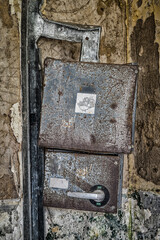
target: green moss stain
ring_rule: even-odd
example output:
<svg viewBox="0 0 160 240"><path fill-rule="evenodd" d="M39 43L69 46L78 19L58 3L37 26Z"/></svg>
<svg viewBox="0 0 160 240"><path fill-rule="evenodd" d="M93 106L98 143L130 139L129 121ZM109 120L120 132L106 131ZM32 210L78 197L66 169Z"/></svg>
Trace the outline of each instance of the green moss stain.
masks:
<svg viewBox="0 0 160 240"><path fill-rule="evenodd" d="M128 232L128 236L129 240L133 240L133 236L132 227L132 213L131 206L131 202L130 200L129 207L129 219Z"/></svg>
<svg viewBox="0 0 160 240"><path fill-rule="evenodd" d="M158 204L160 196L147 192L139 192L135 191L129 196L123 195L123 200L124 204L121 209L118 209L117 214L103 214L72 211L68 213L64 211L57 219L57 214L51 213L52 221L50 221L50 227L47 233L46 240L62 239L66 240L70 239L75 240L119 240L152 239L156 239L159 227L159 221ZM51 222L55 222L58 224L51 224Z"/></svg>
<svg viewBox="0 0 160 240"><path fill-rule="evenodd" d="M123 221L124 213L120 210L119 209L118 214L105 214L102 216L93 217L89 219L90 222L89 235L91 238L96 239L96 237L100 237L97 239L115 239L119 233L120 231L124 233L123 235L125 235L126 232L127 234L127 226ZM96 230L95 228L96 226ZM98 232L98 236L97 234Z"/></svg>
<svg viewBox="0 0 160 240"><path fill-rule="evenodd" d="M49 229L46 237L46 240L52 240L56 238L54 238L55 236L52 231L50 227Z"/></svg>
<svg viewBox="0 0 160 240"><path fill-rule="evenodd" d="M140 195L138 191L134 191L130 196L132 198L137 201L137 206L141 209L142 208L142 204Z"/></svg>

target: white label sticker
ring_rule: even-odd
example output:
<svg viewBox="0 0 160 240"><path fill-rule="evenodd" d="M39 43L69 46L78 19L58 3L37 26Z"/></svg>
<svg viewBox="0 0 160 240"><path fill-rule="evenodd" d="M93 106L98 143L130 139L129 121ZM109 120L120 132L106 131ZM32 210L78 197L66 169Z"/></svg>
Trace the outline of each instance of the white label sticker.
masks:
<svg viewBox="0 0 160 240"><path fill-rule="evenodd" d="M50 178L50 186L48 187L52 188L67 189L68 189L68 181L66 179L56 178Z"/></svg>
<svg viewBox="0 0 160 240"><path fill-rule="evenodd" d="M94 114L95 112L96 96L96 94L77 93L77 97L76 101L75 112L78 113Z"/></svg>

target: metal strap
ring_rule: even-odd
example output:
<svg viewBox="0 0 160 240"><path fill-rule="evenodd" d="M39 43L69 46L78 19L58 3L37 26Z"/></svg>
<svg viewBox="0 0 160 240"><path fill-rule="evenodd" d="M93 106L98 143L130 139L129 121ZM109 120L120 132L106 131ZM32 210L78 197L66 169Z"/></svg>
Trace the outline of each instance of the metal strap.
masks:
<svg viewBox="0 0 160 240"><path fill-rule="evenodd" d="M81 56L80 60L84 62L99 62L99 49L100 37L101 27L99 27L87 26L87 28L76 25L72 25L51 21L44 19L38 14L37 14L35 18L34 31L34 35L36 39L36 43L41 36L48 38L61 40L65 40L73 42L81 42L82 44L81 52Z"/></svg>

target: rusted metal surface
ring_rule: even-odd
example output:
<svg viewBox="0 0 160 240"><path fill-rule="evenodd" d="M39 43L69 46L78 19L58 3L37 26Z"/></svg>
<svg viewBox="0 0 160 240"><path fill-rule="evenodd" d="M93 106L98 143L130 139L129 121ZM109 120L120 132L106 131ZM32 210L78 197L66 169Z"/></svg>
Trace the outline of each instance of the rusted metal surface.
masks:
<svg viewBox="0 0 160 240"><path fill-rule="evenodd" d="M51 148L100 152L108 152L127 153L131 151L132 135L132 116L134 96L136 78L137 74L137 66L129 65L110 65L94 63L66 62L58 61L60 60L47 59L45 62L45 74L43 99L39 140L39 144L47 148Z"/></svg>
<svg viewBox="0 0 160 240"><path fill-rule="evenodd" d="M118 188L119 184L120 162L121 161L120 156L95 155L89 154L68 153L56 152L50 151L48 150L45 155L46 156L45 165L45 171L44 194L44 205L47 206L59 208L75 209L79 210L101 212L111 212L113 213L117 211ZM67 196L67 192L90 192L91 188L96 185L101 185L108 189L109 193L109 200L106 205L102 207L98 207L92 204L89 200L85 199L72 198ZM56 183L53 186L53 180ZM59 179L62 179L61 183ZM65 183L68 182L68 185Z"/></svg>

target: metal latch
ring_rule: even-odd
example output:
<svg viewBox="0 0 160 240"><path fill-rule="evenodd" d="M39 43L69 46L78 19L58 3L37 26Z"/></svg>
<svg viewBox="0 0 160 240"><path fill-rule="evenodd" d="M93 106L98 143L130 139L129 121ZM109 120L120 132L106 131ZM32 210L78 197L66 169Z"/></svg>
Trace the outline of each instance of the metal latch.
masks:
<svg viewBox="0 0 160 240"><path fill-rule="evenodd" d="M77 198L86 199L93 200L97 202L102 202L104 199L105 195L103 191L101 190L96 190L96 191L92 193L80 192L67 192L67 196Z"/></svg>
<svg viewBox="0 0 160 240"><path fill-rule="evenodd" d="M96 185L92 187L91 186L91 191L89 193L83 192L67 192L67 196L75 198L88 199L89 199L92 204L98 207L102 207L102 206L106 205L109 200L110 196L109 192L107 188L101 185Z"/></svg>

